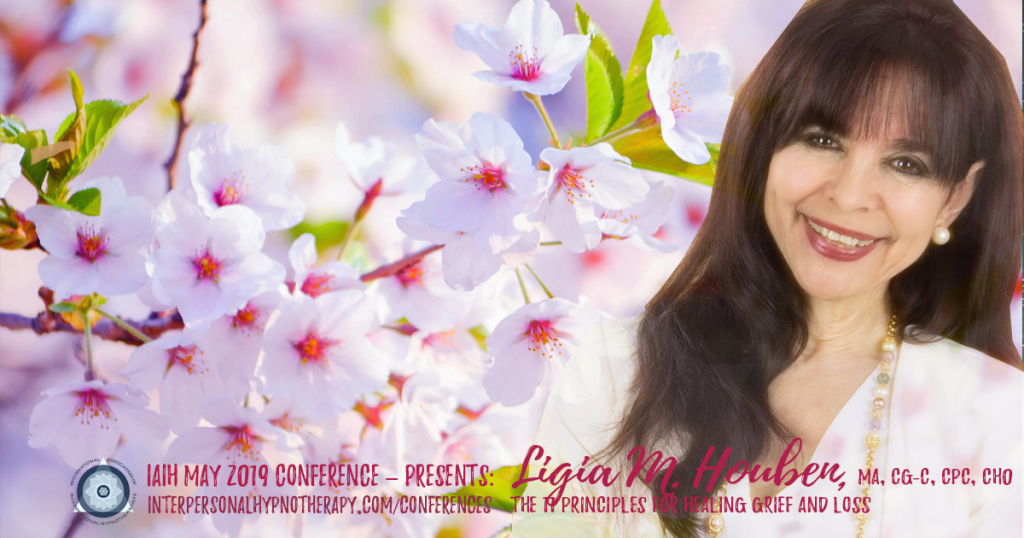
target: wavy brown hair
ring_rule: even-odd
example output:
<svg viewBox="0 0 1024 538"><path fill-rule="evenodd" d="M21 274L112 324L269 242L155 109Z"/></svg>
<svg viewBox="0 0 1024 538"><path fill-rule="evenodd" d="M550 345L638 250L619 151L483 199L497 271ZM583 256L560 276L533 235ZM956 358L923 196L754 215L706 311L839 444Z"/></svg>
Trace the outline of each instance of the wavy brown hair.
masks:
<svg viewBox="0 0 1024 538"><path fill-rule="evenodd" d="M934 179L951 188L964 180L973 162L984 161L971 201L951 227L952 239L944 246L930 245L918 260L889 283L888 298L899 315L900 333L910 324L917 327L904 337L921 342L943 336L1021 368L1021 358L1011 338L1010 305L1020 270L1024 192L1022 129L1024 117L1004 59L951 0L812 0L803 7L737 93L726 127L709 212L686 256L641 315L637 335L637 374L631 390L632 400L605 455L621 456L637 445L694 447L682 454L670 482L678 482L677 496L704 495L691 486L708 446L732 448L732 460L758 461L774 439L786 439L786 432L769 407L768 386L801 353L808 341L808 303L776 246L766 224L763 204L768 168L773 156L811 124L842 135L869 135L897 117L932 156ZM662 523L674 537L702 536L696 513L662 514Z"/></svg>

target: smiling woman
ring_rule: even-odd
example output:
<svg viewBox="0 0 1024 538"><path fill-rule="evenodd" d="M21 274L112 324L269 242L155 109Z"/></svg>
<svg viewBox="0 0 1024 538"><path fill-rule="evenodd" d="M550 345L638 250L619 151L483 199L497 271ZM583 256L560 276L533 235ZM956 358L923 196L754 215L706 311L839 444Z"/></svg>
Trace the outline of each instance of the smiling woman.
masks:
<svg viewBox="0 0 1024 538"><path fill-rule="evenodd" d="M1000 467L1021 475L1023 376L1020 355L1012 342L1009 309L1020 268L1024 183L1021 109L1004 59L953 3L943 0L811 0L805 5L738 92L724 133L709 213L682 262L639 317L605 323L587 332L548 403L536 443L574 466L585 457L617 469L631 468L637 445L677 457L678 464L646 462L648 489L620 482L618 494L660 497L671 492L684 502L641 515L563 518L576 528L582 521L596 535L697 537L854 536L1021 537L1021 482L995 486L982 480L982 468ZM702 500L710 493L748 505L756 498L828 499L826 513L794 508L791 513L719 513ZM932 474L954 468L967 469L976 482L938 487L884 483L896 469L929 469ZM558 524L527 516L517 527L515 536L554 536L567 531ZM834 481L797 481L796 476L837 463L843 474ZM564 496L608 494L584 483ZM877 472L881 480L860 480Z"/></svg>

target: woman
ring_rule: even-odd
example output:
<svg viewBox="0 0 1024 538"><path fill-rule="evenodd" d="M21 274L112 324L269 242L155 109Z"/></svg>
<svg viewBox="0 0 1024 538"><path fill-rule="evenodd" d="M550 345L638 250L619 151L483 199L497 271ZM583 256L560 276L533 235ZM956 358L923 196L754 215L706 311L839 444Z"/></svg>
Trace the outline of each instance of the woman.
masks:
<svg viewBox="0 0 1024 538"><path fill-rule="evenodd" d="M1020 537L1021 530L1021 359L1011 337L1009 306L1020 269L1024 186L1021 109L1003 58L950 0L812 0L799 12L737 94L725 132L709 213L685 258L639 317L603 324L587 333L550 400L536 441L553 460L579 467L585 455L622 474L610 488L573 481L563 495L662 495L661 483L674 484L678 504L663 511L607 515L576 514L569 504L555 516L531 515L513 525L513 536L565 536L566 525L586 535L749 536ZM639 479L628 492L623 485L636 458L626 458L637 445L678 457L678 466L655 469L645 491ZM837 464L844 478L791 483L742 476L754 465L814 474L826 464ZM715 492L732 505L725 513L709 514L682 500ZM697 472L698 467L717 464L728 446L724 470L738 464L736 476ZM1012 470L1011 484L991 484L991 467ZM824 514L800 510L809 498L826 505ZM953 469L972 471L968 478L948 485ZM545 495L544 483L532 482L525 495ZM858 476L875 470L880 481L859 483Z"/></svg>

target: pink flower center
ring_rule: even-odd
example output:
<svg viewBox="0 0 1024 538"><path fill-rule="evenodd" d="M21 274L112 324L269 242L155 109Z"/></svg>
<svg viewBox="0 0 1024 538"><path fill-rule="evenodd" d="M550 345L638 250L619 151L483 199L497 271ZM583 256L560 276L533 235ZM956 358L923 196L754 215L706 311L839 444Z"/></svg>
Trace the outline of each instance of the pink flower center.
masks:
<svg viewBox="0 0 1024 538"><path fill-rule="evenodd" d="M692 109L685 104L692 99L688 96L689 92L684 90L680 95L680 91L685 84L674 81L669 89L670 107L676 117L685 113L692 113Z"/></svg>
<svg viewBox="0 0 1024 538"><path fill-rule="evenodd" d="M422 280L424 275L424 269L420 263L414 263L398 271L395 276L404 288L408 288L412 284L423 286Z"/></svg>
<svg viewBox="0 0 1024 538"><path fill-rule="evenodd" d="M299 433L303 426L302 422L293 418L287 413L276 419L268 420L273 425L293 433Z"/></svg>
<svg viewBox="0 0 1024 538"><path fill-rule="evenodd" d="M567 164L557 174L558 188L563 189L570 204L575 204L574 198L593 197L590 193L586 192L586 188L593 188L594 184L593 180L588 180L584 178L580 170L573 169Z"/></svg>
<svg viewBox="0 0 1024 538"><path fill-rule="evenodd" d="M76 255L81 258L93 263L102 256L107 253L106 248L109 239L103 234L102 229L97 233L91 224L87 224L84 228L79 228L76 233L77 237L77 242Z"/></svg>
<svg viewBox="0 0 1024 538"><path fill-rule="evenodd" d="M532 81L540 78L540 63L536 58L537 50L534 46L532 49L532 54L525 50L522 45L517 45L509 55L512 72L511 77L517 80L528 81Z"/></svg>
<svg viewBox="0 0 1024 538"><path fill-rule="evenodd" d="M75 392L79 399L75 412L75 416L79 418L82 424L87 425L91 425L94 420L98 422L98 426L102 429L107 429L111 428L108 422L112 419L116 420L113 416L107 402L111 398L106 394L98 390L92 388Z"/></svg>
<svg viewBox="0 0 1024 538"><path fill-rule="evenodd" d="M260 310L249 302L245 307L239 310L232 318L232 327L237 330L246 334L262 332L263 326L263 322Z"/></svg>
<svg viewBox="0 0 1024 538"><path fill-rule="evenodd" d="M220 206L233 205L241 202L242 198L248 192L248 187L243 178L237 173L224 180L213 194L215 202Z"/></svg>
<svg viewBox="0 0 1024 538"><path fill-rule="evenodd" d="M444 462L470 462L472 459L472 454L470 445L467 439L461 437L459 440L451 443L445 450Z"/></svg>
<svg viewBox="0 0 1024 538"><path fill-rule="evenodd" d="M531 320L525 333L529 340L528 349L536 353L539 353L549 358L554 358L556 351L558 355L562 354L558 331L553 326L551 320L544 319L542 320Z"/></svg>
<svg viewBox="0 0 1024 538"><path fill-rule="evenodd" d="M201 252L198 252L192 262L194 267L197 272L197 280L209 280L215 283L219 281L223 267L223 263L214 257L208 248Z"/></svg>
<svg viewBox="0 0 1024 538"><path fill-rule="evenodd" d="M394 404L393 400L382 400L377 406L373 407L368 406L365 402L357 401L354 410L362 416L366 422L366 427L373 427L379 430L383 430L384 423L382 414Z"/></svg>
<svg viewBox="0 0 1024 538"><path fill-rule="evenodd" d="M463 181L470 182L474 182L478 189L486 189L493 192L494 190L508 188L504 178L504 169L483 161L482 166L476 165L470 167L462 168L461 171L471 175Z"/></svg>
<svg viewBox="0 0 1024 538"><path fill-rule="evenodd" d="M331 347L338 344L337 340L328 339L322 337L315 332L311 332L302 340L293 344L294 348L299 353L302 364L315 363L322 364L327 362L327 350Z"/></svg>
<svg viewBox="0 0 1024 538"><path fill-rule="evenodd" d="M198 373L200 374L208 372L209 370L199 356L203 354L195 345L188 346L178 346L168 350L168 369L178 365L190 375Z"/></svg>
<svg viewBox="0 0 1024 538"><path fill-rule="evenodd" d="M316 274L311 272L306 278L301 287L302 292L314 299L323 294L333 291L332 280L333 282L333 276L327 273Z"/></svg>
<svg viewBox="0 0 1024 538"><path fill-rule="evenodd" d="M228 443L224 446L223 450L230 453L236 460L239 455L244 459L252 458L255 462L260 460L259 442L264 441L254 433L250 425L246 424L242 426L233 426L221 427L230 435Z"/></svg>

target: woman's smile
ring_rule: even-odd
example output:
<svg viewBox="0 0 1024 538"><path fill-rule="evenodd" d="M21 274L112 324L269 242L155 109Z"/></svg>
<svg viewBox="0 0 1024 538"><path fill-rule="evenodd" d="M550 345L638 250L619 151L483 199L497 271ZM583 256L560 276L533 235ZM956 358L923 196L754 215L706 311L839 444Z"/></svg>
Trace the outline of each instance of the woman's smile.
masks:
<svg viewBox="0 0 1024 538"><path fill-rule="evenodd" d="M833 260L846 262L859 260L872 251L879 243L878 239L831 224L815 220L803 215L808 238L813 249L823 256Z"/></svg>

